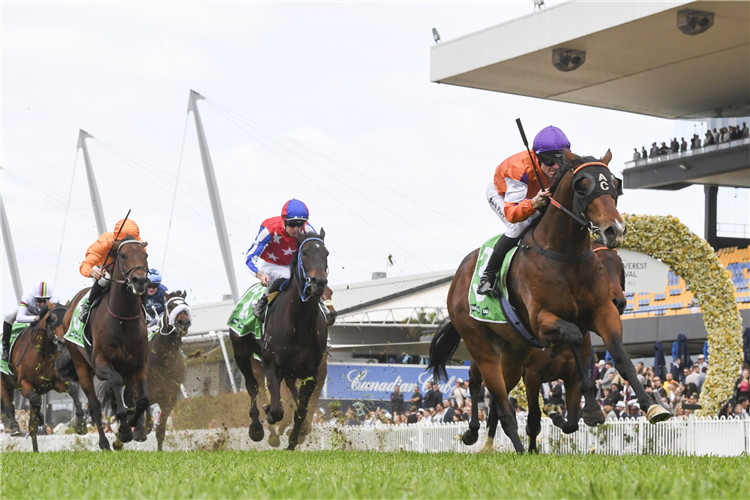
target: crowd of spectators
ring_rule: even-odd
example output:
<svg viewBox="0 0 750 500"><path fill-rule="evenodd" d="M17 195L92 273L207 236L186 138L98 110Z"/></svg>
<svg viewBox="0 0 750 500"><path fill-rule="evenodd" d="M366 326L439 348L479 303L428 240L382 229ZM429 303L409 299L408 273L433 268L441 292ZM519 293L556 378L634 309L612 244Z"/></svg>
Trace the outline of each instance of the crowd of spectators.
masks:
<svg viewBox="0 0 750 500"><path fill-rule="evenodd" d="M713 132L709 129L701 140L698 134L694 134L689 144L683 136L679 142L676 137L671 140L669 145L665 142L661 142L660 147L657 142L653 142L651 148L647 151L644 145L639 153L638 148L634 148L633 161L669 154L687 151L689 149L693 150L712 145L750 137L750 130L744 121L742 127L738 126L733 126L723 127L718 130L714 127Z"/></svg>

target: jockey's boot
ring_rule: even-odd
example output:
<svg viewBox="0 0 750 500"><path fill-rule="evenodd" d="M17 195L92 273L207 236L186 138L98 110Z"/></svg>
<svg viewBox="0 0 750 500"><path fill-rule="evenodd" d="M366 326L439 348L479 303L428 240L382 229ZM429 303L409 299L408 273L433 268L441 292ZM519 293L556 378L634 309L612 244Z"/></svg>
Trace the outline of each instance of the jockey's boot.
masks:
<svg viewBox="0 0 750 500"><path fill-rule="evenodd" d="M269 288L267 287L264 292L258 300L252 307L253 313L258 320L262 323L264 322L266 310L268 305L268 294Z"/></svg>
<svg viewBox="0 0 750 500"><path fill-rule="evenodd" d="M321 298L322 309L324 313L327 325L329 326L333 326L337 317L337 311L334 309L332 300L326 300Z"/></svg>
<svg viewBox="0 0 750 500"><path fill-rule="evenodd" d="M83 323L86 323L91 307L99 297L105 288L100 285L99 281L95 281L90 291L88 300L81 308L78 319Z"/></svg>
<svg viewBox="0 0 750 500"><path fill-rule="evenodd" d="M2 344L2 361L7 362L9 361L10 340L12 329L12 324L4 321L3 323Z"/></svg>
<svg viewBox="0 0 750 500"><path fill-rule="evenodd" d="M520 238L515 238L509 237L504 234L497 242L489 259L477 290L477 294L484 295L493 295L499 298L502 294L501 290L496 287L497 276L503 263L505 256L509 250L518 244Z"/></svg>

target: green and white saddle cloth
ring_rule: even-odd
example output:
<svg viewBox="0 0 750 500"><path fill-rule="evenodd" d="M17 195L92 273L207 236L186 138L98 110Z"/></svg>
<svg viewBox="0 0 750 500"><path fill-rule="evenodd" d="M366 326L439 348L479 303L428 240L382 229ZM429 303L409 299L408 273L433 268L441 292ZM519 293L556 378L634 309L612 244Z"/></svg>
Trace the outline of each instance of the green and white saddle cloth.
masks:
<svg viewBox="0 0 750 500"><path fill-rule="evenodd" d="M88 301L90 290L78 303L72 315L71 323L68 330L64 336L64 339L69 341L81 347L85 347L84 332L85 324L79 320L80 311L82 306Z"/></svg>
<svg viewBox="0 0 750 500"><path fill-rule="evenodd" d="M229 328L241 337L252 334L258 339L262 337L264 326L253 313L253 307L264 293L264 288L261 283L257 283L247 290L231 315L227 323Z"/></svg>
<svg viewBox="0 0 750 500"><path fill-rule="evenodd" d="M499 234L483 244L480 249L470 288L468 297L469 301L470 315L475 319L479 321L493 323L507 323L506 318L501 308L499 298L488 295L484 296L476 293L482 276L495 246L502 234ZM504 294L507 294L507 289L505 281L506 274L517 248L513 247L506 255L502 264L500 274L500 281Z"/></svg>
<svg viewBox="0 0 750 500"><path fill-rule="evenodd" d="M12 325L12 327L9 345L9 352L12 353L16 340L25 329L31 325L27 323L19 323L17 322ZM7 362L3 361L0 364L0 371L7 375L11 375L11 373ZM10 359L10 354L8 355L9 359Z"/></svg>

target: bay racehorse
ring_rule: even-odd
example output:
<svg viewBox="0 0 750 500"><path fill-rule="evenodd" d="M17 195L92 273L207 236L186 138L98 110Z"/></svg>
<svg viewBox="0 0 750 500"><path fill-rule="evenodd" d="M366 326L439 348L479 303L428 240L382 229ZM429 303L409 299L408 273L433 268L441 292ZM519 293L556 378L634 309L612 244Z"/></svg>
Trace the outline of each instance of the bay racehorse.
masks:
<svg viewBox="0 0 750 500"><path fill-rule="evenodd" d="M276 304L268 311L261 353L271 403L264 409L269 425L283 420L284 410L281 400L281 383L285 382L297 405L294 417L294 425L289 437L287 449L294 450L297 445L301 429L308 412L309 401L319 381L319 369L326 352L327 336L327 326L324 314L320 309L320 299L326 289L328 268L327 263L328 251L324 244L325 231L321 229L320 235L298 233L298 250L291 264L291 276L288 284L275 299Z"/></svg>
<svg viewBox="0 0 750 500"><path fill-rule="evenodd" d="M141 298L149 282L146 245L130 236L120 240L116 240L110 252L113 256L111 287L102 297L99 307L91 310L86 328L90 333L91 345L85 348L66 340L66 345L71 355L82 388L88 400L90 414L97 426L100 448L109 450L110 446L103 429L101 415L101 404L97 397L93 376L108 382L114 393L117 407L116 416L118 423L117 438L125 444L133 439L132 429L149 406L147 382L148 336ZM85 288L74 297L64 319L66 332L73 318L75 307L89 290ZM136 410L129 412L128 408L134 406Z"/></svg>
<svg viewBox="0 0 750 500"><path fill-rule="evenodd" d="M554 425L560 428L564 433L569 434L577 431L579 427L580 407L582 396L578 386L578 374L573 353L569 346L559 345L551 348L542 349L535 348L525 363L523 378L526 389L528 412L526 431L529 441L529 452L537 452L536 439L541 430L542 410L539 405L539 395L543 383L562 379L566 390L566 402L567 416L563 416L561 409L555 405L548 405L543 409L551 419ZM610 249L596 240L592 245L595 253L602 263L608 275L612 300L620 315L624 312L627 302L624 292L625 286L624 266L615 249ZM488 413L487 434L487 441L483 447L483 451L492 451L498 422L498 410L494 399ZM481 382L481 374L473 361L470 370L470 390L477 395ZM584 336L581 350L583 359L589 359L591 352L591 336L588 331Z"/></svg>
<svg viewBox="0 0 750 500"><path fill-rule="evenodd" d="M182 338L187 334L192 321L192 312L185 300L187 294L178 290L172 293L164 292L164 296L166 300L165 311L160 318L158 334L153 337L149 343L148 364L148 392L151 403L160 405L160 416L155 433L157 440L158 451L162 450L167 421L176 403L185 374L185 360L182 350ZM145 415L150 421L150 415L147 411Z"/></svg>
<svg viewBox="0 0 750 500"><path fill-rule="evenodd" d="M516 418L508 400L508 392L520 381L525 363L534 346L550 347L559 344L569 345L575 358L580 390L586 397L583 418L587 426L603 423L604 417L595 399L595 385L586 375L582 354L583 332L593 331L600 335L621 370L623 376L635 390L642 408L653 423L672 416L649 396L638 381L634 368L621 345L622 326L618 311L611 300L607 273L599 259L595 257L587 229L597 234L608 248L622 243L626 228L616 208L617 197L621 190L620 182L609 172L608 164L612 156L609 150L601 160L590 157L578 157L565 149L566 162L557 172L550 207L535 225L524 234L508 271L507 286L508 300L536 342L523 340L506 324L483 323L470 317L468 294L478 256L477 249L469 254L460 265L450 287L447 303L450 319L442 324L432 341L430 351L430 366L436 379L445 376L445 366L456 343L455 337L460 335L480 371L488 390L500 406L500 423L517 451L523 454L524 448L518 435ZM463 437L464 443L473 444L478 438L479 426L472 422Z"/></svg>
<svg viewBox="0 0 750 500"><path fill-rule="evenodd" d="M78 434L86 434L84 411L78 398L78 384L65 379L58 374L55 368L55 362L60 355L56 341L55 328L62 328L63 320L66 310L65 306L48 303L40 309L40 320L30 325L19 334L9 360L9 365L12 369L13 375L2 374L2 413L5 424L12 429L18 429L13 402L14 389L18 389L24 397L28 399L30 407L29 432L32 439L33 451L38 452L37 429L44 424L44 417L41 407L41 396L52 390L62 393L69 393L73 400L77 419L74 428Z"/></svg>

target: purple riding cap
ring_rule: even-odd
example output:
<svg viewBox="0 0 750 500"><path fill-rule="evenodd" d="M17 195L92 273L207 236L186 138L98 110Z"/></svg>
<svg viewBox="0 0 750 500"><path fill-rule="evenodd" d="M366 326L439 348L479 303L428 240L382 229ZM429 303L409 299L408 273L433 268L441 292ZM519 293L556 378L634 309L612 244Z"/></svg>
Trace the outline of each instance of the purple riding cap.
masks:
<svg viewBox="0 0 750 500"><path fill-rule="evenodd" d="M534 139L533 144L533 151L538 154L543 152L554 151L560 151L564 148L570 150L570 143L565 134L559 128L552 126L548 126L541 130Z"/></svg>

